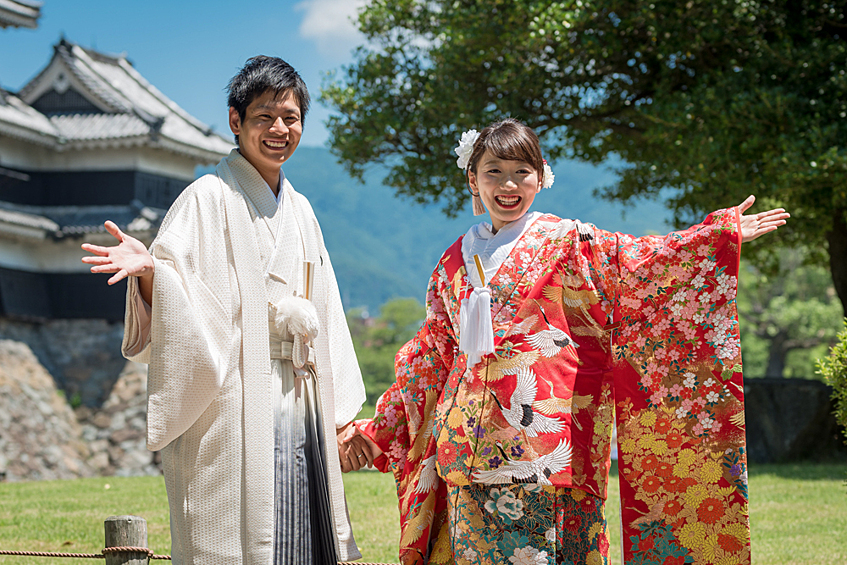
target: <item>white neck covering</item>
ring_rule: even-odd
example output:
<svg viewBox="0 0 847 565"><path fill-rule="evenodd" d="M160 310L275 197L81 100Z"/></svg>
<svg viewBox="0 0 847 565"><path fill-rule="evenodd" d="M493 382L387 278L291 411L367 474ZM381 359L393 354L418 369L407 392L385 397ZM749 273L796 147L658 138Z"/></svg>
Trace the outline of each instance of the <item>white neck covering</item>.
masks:
<svg viewBox="0 0 847 565"><path fill-rule="evenodd" d="M484 222L471 227L462 239L462 255L469 281L473 287L472 295L462 301L460 313L460 349L468 355L468 368L480 361L483 355L494 352L490 294L487 285L509 255L518 241L535 220L543 214L536 212L531 212L504 226L494 235L492 225ZM478 256L484 273L485 283L481 280L474 256Z"/></svg>
<svg viewBox="0 0 847 565"><path fill-rule="evenodd" d="M538 212L530 212L525 214L520 218L504 226L494 235L492 225L485 222L472 226L462 239L462 254L469 280L474 288L482 286L473 255L478 255L484 270L486 283L491 280L523 234L542 213Z"/></svg>

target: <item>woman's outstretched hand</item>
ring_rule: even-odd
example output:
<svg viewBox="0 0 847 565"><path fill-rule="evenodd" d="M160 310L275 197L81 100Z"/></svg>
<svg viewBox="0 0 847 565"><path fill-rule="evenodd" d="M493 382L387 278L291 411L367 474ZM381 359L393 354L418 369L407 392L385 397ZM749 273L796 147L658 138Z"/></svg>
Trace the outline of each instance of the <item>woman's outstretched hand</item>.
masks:
<svg viewBox="0 0 847 565"><path fill-rule="evenodd" d="M744 212L750 208L755 202L755 196L751 195L743 202L738 206L741 213L740 224L742 239L742 243L750 242L767 233L777 230L779 226L786 224L786 220L791 216L784 209L780 208L758 213L759 214L744 215Z"/></svg>
<svg viewBox="0 0 847 565"><path fill-rule="evenodd" d="M118 245L109 247L98 246L87 243L82 244L82 249L92 254L82 258L82 262L93 265L90 270L93 273L116 273L107 281L110 286L130 276L143 277L153 276L154 270L154 265L152 257L142 242L122 232L114 222L106 221L104 225L106 230L118 240Z"/></svg>

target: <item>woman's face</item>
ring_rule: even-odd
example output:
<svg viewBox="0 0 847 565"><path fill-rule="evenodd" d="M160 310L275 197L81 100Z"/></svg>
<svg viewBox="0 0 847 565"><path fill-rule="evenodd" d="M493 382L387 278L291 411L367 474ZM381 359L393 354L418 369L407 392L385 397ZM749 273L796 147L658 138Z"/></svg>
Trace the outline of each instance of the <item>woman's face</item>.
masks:
<svg viewBox="0 0 847 565"><path fill-rule="evenodd" d="M542 182L538 172L528 162L499 159L486 150L477 163L476 172L468 171L469 184L474 191L479 193L483 203L489 213L495 233L506 224L518 219L528 211L537 193L541 190Z"/></svg>

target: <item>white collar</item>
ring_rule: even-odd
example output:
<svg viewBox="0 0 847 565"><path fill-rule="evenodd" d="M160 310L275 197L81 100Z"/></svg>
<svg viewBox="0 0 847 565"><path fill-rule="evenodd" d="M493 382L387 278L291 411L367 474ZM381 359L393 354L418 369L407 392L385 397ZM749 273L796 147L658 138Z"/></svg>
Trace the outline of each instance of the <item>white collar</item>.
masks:
<svg viewBox="0 0 847 565"><path fill-rule="evenodd" d="M474 261L474 255L478 255L481 262L487 283L491 280L525 232L542 213L538 212L528 212L518 219L503 226L494 234L492 225L486 222L482 222L471 227L462 239L462 254L469 280L474 287L483 286Z"/></svg>

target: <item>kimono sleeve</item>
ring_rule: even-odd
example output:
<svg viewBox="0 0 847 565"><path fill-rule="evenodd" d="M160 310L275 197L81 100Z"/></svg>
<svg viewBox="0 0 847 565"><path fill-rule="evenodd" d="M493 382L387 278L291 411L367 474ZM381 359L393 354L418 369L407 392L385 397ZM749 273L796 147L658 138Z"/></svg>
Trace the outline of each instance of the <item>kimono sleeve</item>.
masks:
<svg viewBox="0 0 847 565"><path fill-rule="evenodd" d="M323 279L325 302L319 310L322 314L325 321L323 331L318 336L315 343L320 361L328 360L332 377L335 414L335 426L339 428L351 422L360 411L366 398L365 389L341 300L336 277L316 219L314 225L320 237L320 253L323 264Z"/></svg>
<svg viewBox="0 0 847 565"><path fill-rule="evenodd" d="M231 304L223 212L214 191L218 184L201 181L186 189L170 210L151 249L155 267L149 341L139 352L137 337L127 332L124 343L124 354L134 359L149 361L147 443L150 450L159 450L184 433L209 406L219 391L227 372L233 348L232 337L233 314ZM130 332L137 326L135 309L127 308L125 328ZM129 294L135 290L131 282Z"/></svg>
<svg viewBox="0 0 847 565"><path fill-rule="evenodd" d="M650 236L639 238L616 234L616 244L606 263L617 272L614 347L614 389L616 408L625 564L650 561L703 564L722 562L750 563L745 441L739 324L735 300L740 253L739 211L733 208L712 213L701 225L663 237Z"/></svg>
<svg viewBox="0 0 847 565"><path fill-rule="evenodd" d="M448 538L439 535L446 526L446 485L438 475L436 468L436 446L433 428L437 406L453 362L455 336L444 311L441 297L434 291L435 281L430 286L426 320L414 338L402 347L395 358L396 381L378 400L373 420L359 422L360 429L374 440L386 456L378 465L383 472L392 471L396 482L401 522L400 556L416 550L430 563L441 562L434 553L443 554L449 563L449 551L445 553L442 545Z"/></svg>

